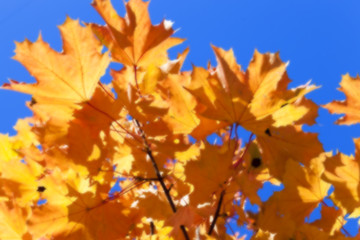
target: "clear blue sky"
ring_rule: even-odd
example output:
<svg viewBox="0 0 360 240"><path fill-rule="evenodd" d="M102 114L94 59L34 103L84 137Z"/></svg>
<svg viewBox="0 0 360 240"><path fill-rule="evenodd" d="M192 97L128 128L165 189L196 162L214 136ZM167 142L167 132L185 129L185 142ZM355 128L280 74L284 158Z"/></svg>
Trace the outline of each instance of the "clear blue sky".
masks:
<svg viewBox="0 0 360 240"><path fill-rule="evenodd" d="M191 69L191 64L205 66L209 59L215 65L214 56L210 47L210 43L227 49L233 47L238 61L243 67L247 67L255 48L262 52L278 50L283 61L291 61L287 71L293 81L291 88L303 84L309 80L322 87L308 96L319 104L324 104L336 99L344 99L344 95L337 90L342 75L348 73L353 76L360 72L360 23L359 18L360 0L348 0L344 1L334 0L228 0L224 1L206 0L201 1L195 0L153 0L150 5L150 13L154 24L158 23L164 18L175 21L174 27L180 29L175 35L188 39L183 45L171 51L172 56L190 45L190 53L185 65L185 69ZM59 32L56 26L64 22L66 15L87 22L103 23L101 19L90 5L90 0L13 0L2 2L0 10L0 27L1 31L0 46L0 84L6 83L8 78L28 82L34 81L20 64L13 60L14 41L22 41L26 38L35 41L40 31L44 38L54 49L61 50L61 42ZM360 126L337 126L333 123L339 116L331 116L326 110L322 109L316 126L306 128L306 130L317 132L326 150L339 150L348 154L355 152L352 138L360 137ZM26 95L0 89L0 132L14 134L12 127L18 118L32 115L24 103L31 98ZM124 8L122 0L111 0L123 16Z"/></svg>

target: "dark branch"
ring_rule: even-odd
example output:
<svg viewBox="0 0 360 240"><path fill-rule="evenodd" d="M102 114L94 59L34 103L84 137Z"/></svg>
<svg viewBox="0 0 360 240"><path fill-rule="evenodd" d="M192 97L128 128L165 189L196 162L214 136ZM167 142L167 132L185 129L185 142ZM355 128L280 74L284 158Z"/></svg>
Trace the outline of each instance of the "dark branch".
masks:
<svg viewBox="0 0 360 240"><path fill-rule="evenodd" d="M159 179L157 178L147 178L135 176L134 179L140 181L159 181Z"/></svg>
<svg viewBox="0 0 360 240"><path fill-rule="evenodd" d="M156 230L154 223L151 221L150 224L150 235L154 235Z"/></svg>
<svg viewBox="0 0 360 240"><path fill-rule="evenodd" d="M220 197L217 207L214 217L209 229L208 233L209 237L212 233L216 223L217 219L219 216L220 211L223 200L223 198L225 194L225 190L223 190L220 195Z"/></svg>
<svg viewBox="0 0 360 240"><path fill-rule="evenodd" d="M156 174L158 180L161 186L170 205L173 212L175 213L177 210L173 200L172 199L168 189L165 184L162 176L161 175L160 171L153 155L148 142L147 141L145 134L141 127L140 122L139 124L138 120L134 119L136 125L139 130L141 136L143 140L145 147L145 151L149 157L151 161ZM182 224L180 227L186 240L190 240L190 239L184 226Z"/></svg>

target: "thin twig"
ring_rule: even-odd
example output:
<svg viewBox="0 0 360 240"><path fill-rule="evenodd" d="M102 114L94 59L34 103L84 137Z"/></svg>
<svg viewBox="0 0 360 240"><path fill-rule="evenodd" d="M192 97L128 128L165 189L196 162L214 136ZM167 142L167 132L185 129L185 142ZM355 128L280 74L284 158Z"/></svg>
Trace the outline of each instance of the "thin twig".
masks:
<svg viewBox="0 0 360 240"><path fill-rule="evenodd" d="M236 122L235 127L235 134L236 140L239 140L238 131L238 126L239 126Z"/></svg>
<svg viewBox="0 0 360 240"><path fill-rule="evenodd" d="M128 134L133 137L136 141L140 141L139 140L134 134L130 132L124 127L113 117L111 115L95 106L88 101L87 103L86 101L86 104L93 108L95 110L104 115L114 122L115 122L117 126L118 126Z"/></svg>
<svg viewBox="0 0 360 240"><path fill-rule="evenodd" d="M342 221L339 220L339 218L338 216L336 220L340 222L342 224L341 228L344 232L346 237L352 236L350 234L345 228ZM329 207L328 205L324 200L323 198L321 201L321 202L324 206Z"/></svg>
<svg viewBox="0 0 360 240"><path fill-rule="evenodd" d="M104 172L112 172L117 174L121 176L121 177L133 179L139 181L159 181L157 177L155 178L148 178L140 176L129 175L121 174L120 172L113 170L104 170L100 168L99 171Z"/></svg>
<svg viewBox="0 0 360 240"><path fill-rule="evenodd" d="M244 162L243 161L243 159L250 145L251 141L252 138L254 134L252 132L249 138L248 142L243 153L239 159L233 164L233 168L236 169L240 163Z"/></svg>
<svg viewBox="0 0 360 240"><path fill-rule="evenodd" d="M221 192L220 197L214 217L209 229L208 233L209 237L212 233L216 223L217 219L219 216L220 211L223 200L223 198L225 194L225 190L221 190L223 191Z"/></svg>

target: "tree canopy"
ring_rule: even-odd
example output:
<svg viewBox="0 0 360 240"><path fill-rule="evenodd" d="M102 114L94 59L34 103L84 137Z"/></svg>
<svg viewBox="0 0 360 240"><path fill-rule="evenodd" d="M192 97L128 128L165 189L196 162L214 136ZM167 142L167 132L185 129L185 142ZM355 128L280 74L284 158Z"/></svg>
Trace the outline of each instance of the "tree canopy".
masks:
<svg viewBox="0 0 360 240"><path fill-rule="evenodd" d="M291 90L288 86L291 81L286 71L287 63L283 62L278 53L261 53L256 50L246 70L237 63L233 51L212 46L218 65L205 68L194 66L191 71L183 71L182 66L189 50L179 53L177 59L169 59L167 50L185 41L173 36L172 21L165 20L156 26L151 23L148 11L148 2L133 0L125 3L127 13L123 18L114 9L110 0L94 0L92 5L107 24L81 23L68 17L59 28L63 43L63 52L54 51L40 36L34 43L28 40L16 43L15 60L20 62L37 81L31 85L12 80L2 88L30 94L33 98L27 105L34 115L18 121L15 126L17 134L13 136L0 134L0 239L49 239L238 239L242 237L230 231L229 220L236 219L238 225L245 225L254 232L252 239L331 239L335 240L350 239L349 235L343 227L348 218L360 218L360 139L354 139L356 150L355 157L339 153L324 152L316 133L304 132L302 126L315 124L319 106L305 96L319 87L308 83ZM360 78L343 75L340 89L346 96L346 101L334 101L322 107L333 113L345 114L337 124L360 124ZM265 183L284 187L264 202L258 193ZM321 218L310 223L305 219L321 205ZM248 139L242 139L236 132L241 127L252 133ZM209 143L205 137L215 133L221 140L216 144ZM110 85L100 80L109 69L112 77ZM246 203L257 204L260 212L254 213L245 207ZM109 68L112 62L122 64L120 71Z"/></svg>

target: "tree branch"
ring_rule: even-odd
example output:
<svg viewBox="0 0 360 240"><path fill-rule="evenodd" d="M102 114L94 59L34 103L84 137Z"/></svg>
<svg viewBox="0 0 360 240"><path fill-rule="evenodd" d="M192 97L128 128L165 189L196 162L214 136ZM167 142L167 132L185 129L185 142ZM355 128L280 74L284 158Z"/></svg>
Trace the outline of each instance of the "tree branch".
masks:
<svg viewBox="0 0 360 240"><path fill-rule="evenodd" d="M208 233L209 237L212 233L216 223L217 219L219 216L220 211L223 200L223 198L225 194L225 190L221 190L223 191L221 192L220 197L214 217L209 229Z"/></svg>
<svg viewBox="0 0 360 240"><path fill-rule="evenodd" d="M150 235L154 235L156 230L155 226L152 220L150 223Z"/></svg>
<svg viewBox="0 0 360 240"><path fill-rule="evenodd" d="M162 177L159 169L151 150L146 138L145 134L141 127L140 122L139 124L138 120L134 119L135 122L140 132L140 134L144 142L145 147L145 151L149 157L151 161L156 174L158 180L161 186L170 205L173 212L176 213L177 209L173 201L169 192L169 190L166 186ZM186 240L190 240L190 239L186 230L184 226L182 224L180 227Z"/></svg>

